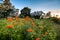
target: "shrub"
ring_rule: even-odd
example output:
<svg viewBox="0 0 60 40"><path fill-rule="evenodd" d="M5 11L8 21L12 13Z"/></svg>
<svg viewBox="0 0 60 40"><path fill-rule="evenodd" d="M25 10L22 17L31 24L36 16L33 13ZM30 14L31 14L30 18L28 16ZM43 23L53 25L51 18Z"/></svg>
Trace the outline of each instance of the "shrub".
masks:
<svg viewBox="0 0 60 40"><path fill-rule="evenodd" d="M60 24L60 18L52 17L53 18L49 18L52 19L55 23Z"/></svg>

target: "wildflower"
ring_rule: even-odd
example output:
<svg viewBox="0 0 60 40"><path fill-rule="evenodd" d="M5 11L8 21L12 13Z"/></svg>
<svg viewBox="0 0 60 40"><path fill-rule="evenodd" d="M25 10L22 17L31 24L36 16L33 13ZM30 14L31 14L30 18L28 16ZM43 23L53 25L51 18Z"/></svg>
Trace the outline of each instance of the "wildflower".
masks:
<svg viewBox="0 0 60 40"><path fill-rule="evenodd" d="M15 16L15 18L19 23L20 19L18 16Z"/></svg>
<svg viewBox="0 0 60 40"><path fill-rule="evenodd" d="M27 21L24 19L23 22L24 23Z"/></svg>
<svg viewBox="0 0 60 40"><path fill-rule="evenodd" d="M36 23L32 22L32 26L35 26L35 24Z"/></svg>
<svg viewBox="0 0 60 40"><path fill-rule="evenodd" d="M48 34L48 32L45 32L45 34Z"/></svg>
<svg viewBox="0 0 60 40"><path fill-rule="evenodd" d="M34 32L34 30L33 29L29 29L26 31L30 32Z"/></svg>
<svg viewBox="0 0 60 40"><path fill-rule="evenodd" d="M28 17L27 15L25 19L29 19L29 15Z"/></svg>
<svg viewBox="0 0 60 40"><path fill-rule="evenodd" d="M7 21L10 22L12 21L12 18L7 18Z"/></svg>
<svg viewBox="0 0 60 40"><path fill-rule="evenodd" d="M8 25L7 28L13 28L13 25Z"/></svg>
<svg viewBox="0 0 60 40"><path fill-rule="evenodd" d="M20 18L17 18L16 21L20 22Z"/></svg>
<svg viewBox="0 0 60 40"><path fill-rule="evenodd" d="M15 16L16 20L18 17L19 16Z"/></svg>
<svg viewBox="0 0 60 40"><path fill-rule="evenodd" d="M40 40L40 38L36 38L36 40Z"/></svg>
<svg viewBox="0 0 60 40"><path fill-rule="evenodd" d="M15 22L12 24L16 25L19 23Z"/></svg>
<svg viewBox="0 0 60 40"><path fill-rule="evenodd" d="M31 18L28 16L26 16L25 20L30 21L31 21Z"/></svg>
<svg viewBox="0 0 60 40"><path fill-rule="evenodd" d="M46 35L42 34L43 37Z"/></svg>
<svg viewBox="0 0 60 40"><path fill-rule="evenodd" d="M18 21L21 19L17 16L15 16L15 19Z"/></svg>

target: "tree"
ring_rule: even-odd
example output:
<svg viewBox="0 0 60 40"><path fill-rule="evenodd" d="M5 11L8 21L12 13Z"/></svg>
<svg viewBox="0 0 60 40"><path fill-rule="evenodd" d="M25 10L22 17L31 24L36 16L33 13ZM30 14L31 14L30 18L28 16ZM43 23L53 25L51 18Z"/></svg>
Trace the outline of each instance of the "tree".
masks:
<svg viewBox="0 0 60 40"><path fill-rule="evenodd" d="M6 18L9 16L12 16L9 14L13 14L14 10L13 8L12 10L12 3L11 5L10 0L4 0L4 2L2 3L0 3L0 18L3 18L1 17Z"/></svg>
<svg viewBox="0 0 60 40"><path fill-rule="evenodd" d="M45 13L42 11L36 11L32 13L31 12L31 16L36 19L44 18L45 17Z"/></svg>
<svg viewBox="0 0 60 40"><path fill-rule="evenodd" d="M4 17L3 16L3 14L6 10L6 9L2 3L0 6L0 18Z"/></svg>
<svg viewBox="0 0 60 40"><path fill-rule="evenodd" d="M46 15L47 18L50 18L51 16L51 12L49 11Z"/></svg>
<svg viewBox="0 0 60 40"><path fill-rule="evenodd" d="M5 11L1 10L4 12L0 13L0 16L1 14L0 18L8 18L6 17L10 16L10 12L12 12L14 10L12 9L5 10L7 9L3 10Z"/></svg>
<svg viewBox="0 0 60 40"><path fill-rule="evenodd" d="M21 11L20 17L23 17L30 16L31 9L27 7L24 7Z"/></svg>
<svg viewBox="0 0 60 40"><path fill-rule="evenodd" d="M9 14L6 12L4 12L2 13L3 17L2 15L3 18L7 18Z"/></svg>
<svg viewBox="0 0 60 40"><path fill-rule="evenodd" d="M51 16L51 13L50 10L47 14L47 16Z"/></svg>

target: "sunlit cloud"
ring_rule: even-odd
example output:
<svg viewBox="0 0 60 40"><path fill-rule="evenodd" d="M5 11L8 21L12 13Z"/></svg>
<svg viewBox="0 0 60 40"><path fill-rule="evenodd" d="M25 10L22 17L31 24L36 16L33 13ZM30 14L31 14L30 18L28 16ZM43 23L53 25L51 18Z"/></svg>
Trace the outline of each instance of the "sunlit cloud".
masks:
<svg viewBox="0 0 60 40"><path fill-rule="evenodd" d="M60 9L56 10L52 10L51 12L51 16L54 17L60 18Z"/></svg>

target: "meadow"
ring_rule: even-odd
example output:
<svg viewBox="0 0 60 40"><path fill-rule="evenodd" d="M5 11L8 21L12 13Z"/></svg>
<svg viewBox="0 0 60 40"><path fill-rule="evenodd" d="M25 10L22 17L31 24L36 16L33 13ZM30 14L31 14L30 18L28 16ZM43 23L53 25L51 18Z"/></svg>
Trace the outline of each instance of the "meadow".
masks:
<svg viewBox="0 0 60 40"><path fill-rule="evenodd" d="M4 19L0 19L0 40L59 40L59 39L60 33L59 35L60 31L60 25L55 23L50 19L37 19L31 18L28 16L25 18L20 18L17 16L13 18L9 17Z"/></svg>

